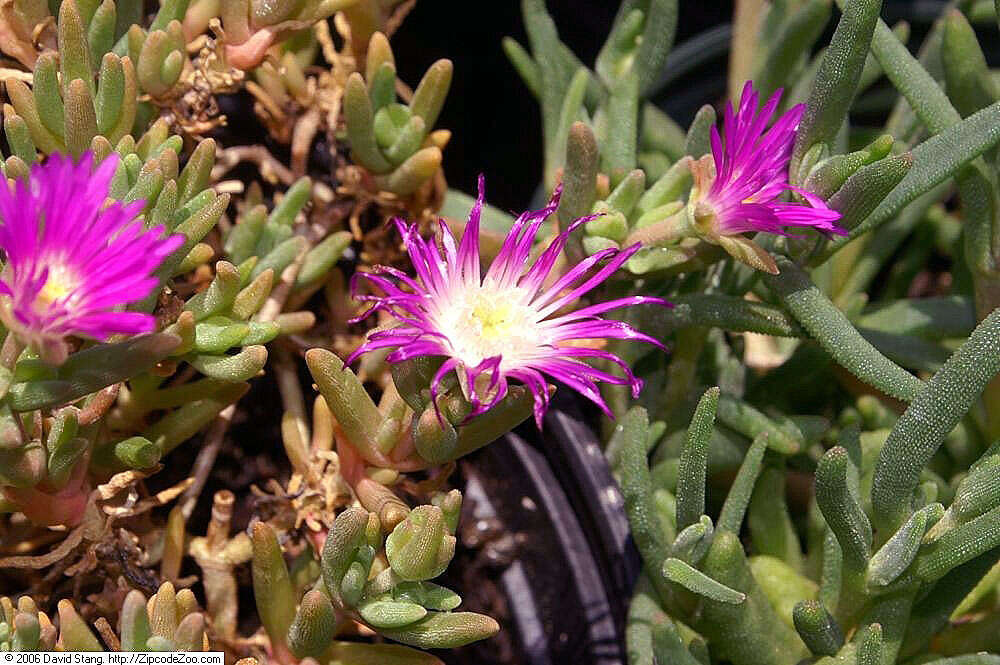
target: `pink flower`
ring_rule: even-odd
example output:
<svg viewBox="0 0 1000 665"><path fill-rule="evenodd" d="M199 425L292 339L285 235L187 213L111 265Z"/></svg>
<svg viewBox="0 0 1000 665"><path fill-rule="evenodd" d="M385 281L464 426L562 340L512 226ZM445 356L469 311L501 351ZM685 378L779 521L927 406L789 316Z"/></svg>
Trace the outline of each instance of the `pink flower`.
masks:
<svg viewBox="0 0 1000 665"><path fill-rule="evenodd" d="M738 112L728 103L724 116L722 138L716 128L711 129L712 155L703 157L692 165L694 184L691 199L695 229L706 239L721 245L732 253L734 248L727 238L748 232L760 231L788 235L784 227L810 227L818 231L847 235L836 223L841 214L828 208L824 201L810 192L789 184L787 171L797 127L805 108L801 103L788 110L767 130L768 125L780 102L782 91L778 90L758 112L759 96L748 81L743 90ZM778 199L788 190L797 193L806 203L785 202ZM737 243L744 245L749 241L740 238Z"/></svg>
<svg viewBox="0 0 1000 665"><path fill-rule="evenodd" d="M57 364L66 358L65 337L81 336L103 341L113 334L135 334L151 332L156 325L152 314L122 311L124 305L145 299L160 283L152 274L184 241L181 235L164 238L162 226L146 230L136 217L145 205L142 201L104 204L119 160L112 154L93 171L92 155L86 154L78 162L67 156L53 155L43 164L33 166L29 180L0 188L0 245L7 258L0 276L0 318L24 343L33 345L48 360Z"/></svg>
<svg viewBox="0 0 1000 665"><path fill-rule="evenodd" d="M596 315L621 307L646 303L669 305L659 298L640 296L621 298L557 314L612 276L639 248L638 244L623 250L608 249L588 257L546 286L551 272L572 231L592 218L579 218L562 231L529 267L529 260L536 234L558 205L559 189L544 209L524 213L516 219L500 251L483 276L480 269L479 228L484 184L480 177L479 194L459 245L444 222L440 222L442 250L432 240L421 239L416 226L395 220L416 271L416 279L392 267L376 266L375 273L357 273L351 286L357 298L374 304L360 319L380 310L390 313L401 325L371 333L365 343L348 358L348 364L364 353L383 348L395 348L386 358L392 364L418 356L444 356L444 361L434 377L431 392L434 403L443 377L455 370L462 389L473 408L470 417L485 412L505 397L510 379L522 383L533 393L535 422L540 426L549 401L547 378L556 379L591 400L607 414L612 415L597 387L599 381L630 386L635 397L643 386L625 362L610 352L575 344L578 340L637 339L662 347L661 343L623 322L601 319ZM357 278L366 280L383 291L383 295L358 295ZM591 360L607 360L621 368L622 377L590 366Z"/></svg>

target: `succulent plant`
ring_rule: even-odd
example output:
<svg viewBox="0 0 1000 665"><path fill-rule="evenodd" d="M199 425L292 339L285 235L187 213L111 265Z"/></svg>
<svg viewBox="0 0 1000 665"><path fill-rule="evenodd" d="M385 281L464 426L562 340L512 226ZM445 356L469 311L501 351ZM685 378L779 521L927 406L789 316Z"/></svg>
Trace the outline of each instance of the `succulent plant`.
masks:
<svg viewBox="0 0 1000 665"><path fill-rule="evenodd" d="M475 613L453 612L462 602L456 593L428 581L442 574L454 554L455 539L452 533L457 523L462 496L454 490L434 505L417 506L383 538L386 527L375 514L360 508L349 508L339 514L329 531L320 556L321 576L298 601L273 529L261 522L254 525L254 590L264 625L270 637L274 656L280 660L289 657L326 659L338 646L335 637L344 619L354 620L391 639L418 648L450 648L489 637L500 629L492 619ZM378 654L379 645L372 645L371 658Z"/></svg>
<svg viewBox="0 0 1000 665"><path fill-rule="evenodd" d="M5 475L8 498L43 515L50 508L63 517L43 518L43 523L75 522L81 517L86 498L85 470L89 462L111 468L151 468L160 456L192 433L160 432L151 439L126 435L118 442L98 441L93 423L102 417L114 403L120 382L144 375L180 348L183 339L169 331L143 337L92 346L66 357L65 350L50 352L48 346L25 348L14 343L14 333L9 335L5 385L6 409L15 431L4 450L13 470ZM193 246L214 225L224 206L212 205L213 193L203 191L196 170L209 168L213 155L204 150L178 175L176 153L161 140L157 154L150 145L157 142L155 127L119 163L99 196L110 194L127 202L144 197L152 219L162 229L181 232L171 258L159 265L153 279L165 284ZM29 413L70 404L83 399L82 403L62 409L51 427ZM186 207L178 210L177 178L185 185L183 202ZM48 488L39 496L34 488L40 484ZM58 497L50 501L36 502L44 496ZM25 413L30 427L19 424ZM183 437L170 445L171 435ZM55 353L57 367L47 355ZM77 434L80 419L86 427ZM164 187L164 174L170 178ZM150 295L155 302L157 290ZM161 199L149 199L159 193ZM214 152L214 145L204 146ZM191 200L200 193L199 201Z"/></svg>
<svg viewBox="0 0 1000 665"><path fill-rule="evenodd" d="M964 2L937 20L918 62L879 18L881 2L838 2L842 11L830 45L803 68L803 46L817 40L829 17L829 3L772 4L764 21L750 15L735 27L758 50L756 59L732 55L734 65L751 71L729 80L735 98L745 77L765 93L785 85L805 108L789 150L788 183L838 212L843 238L809 234L772 240L760 233L752 239L773 256L772 276L727 267L707 292L687 282L671 310L633 310L625 318L660 339L673 335L676 347L666 371L666 395L642 400L657 420L620 399L607 453L618 475L645 570L630 611L627 639L633 662L704 662L705 656L734 663L855 662L922 662L989 649L990 601L979 605L986 615L969 615L993 581L987 573L996 563L987 486L996 430L990 419L996 326L990 283L990 166L995 137L982 131L996 110ZM523 3L535 58L508 42L508 53L541 99L552 165L565 150L563 203L584 192L567 218L592 211L605 214L579 235L578 257L622 244L643 243L628 268L665 284L724 259L697 234L675 233L692 207L683 192L705 175L693 160L727 149L720 139L709 140L716 113L703 107L686 134L669 130L631 96L627 141L603 132L601 112L609 114L613 88L603 97L600 57L596 76L586 72L559 41L539 2ZM953 222L936 205L952 177L963 205L970 278L958 300L901 298L864 308L876 272L902 244L917 252L910 234L919 222L934 228ZM787 409L802 402L784 387L812 383L823 365L875 390L841 412L837 425ZM711 328L814 340L778 357L772 377L751 378L738 358L751 350L706 332ZM857 136L847 121L852 102L884 73L902 95L886 127ZM629 34L628 48L646 47L642 26L674 3L625 3L602 55L621 47L614 37ZM800 461L816 481L806 527L796 523L785 492L800 472ZM945 320L963 323L946 351L926 330L902 323L921 312L942 327ZM655 159L642 138L651 129L665 142ZM720 513L709 508L705 483L725 497ZM624 147L628 158L616 175L608 150ZM649 190L639 166L661 174ZM584 108L594 128L573 122ZM692 397L707 384L713 387L694 405ZM727 117L723 132L733 132L736 124ZM678 418L694 412L687 428ZM940 70L926 64L939 57Z"/></svg>
<svg viewBox="0 0 1000 665"><path fill-rule="evenodd" d="M372 401L355 374L333 353L320 349L312 349L307 353L306 360L313 378L343 433L342 449L354 458L346 460L341 452L342 474L358 492L357 483L368 488L372 495L369 500L363 490L358 496L371 512L378 512L379 498L385 493L364 472L364 464L404 471L425 468L454 460L492 441L531 415L531 394L521 386L512 387L507 397L484 415L465 421L470 406L457 385L438 397L444 422L427 428L420 426L424 421L437 422L437 412L430 400L430 383L436 370L432 361L422 359L393 366L393 390L387 389L379 405ZM389 520L393 526L399 520Z"/></svg>
<svg viewBox="0 0 1000 665"><path fill-rule="evenodd" d="M58 606L58 629L46 614L40 611L29 597L23 595L15 604L6 597L0 598L0 651L64 651L81 652L110 650L130 652L171 651L209 651L209 644L204 615L198 611L197 599L189 589L178 591L167 581L148 600L141 592L133 590L126 595L120 613L120 624L117 632L105 621L100 626L101 642L70 601L62 599Z"/></svg>
<svg viewBox="0 0 1000 665"><path fill-rule="evenodd" d="M71 51L76 55L87 52L91 55L90 64L96 67L104 56L121 40L131 25L141 22L143 18L143 4L129 0L84 0L69 2L50 2L46 0L19 0L4 7L2 22L6 37L3 50L28 68L33 68L39 55L49 50L66 48L65 34L57 36L56 23L52 19L63 11L72 13L65 18L71 23L63 26L69 33L70 40L75 42L72 48L77 49L85 40L84 50ZM160 28L171 20L182 17L188 0L168 0L163 3L153 23Z"/></svg>
<svg viewBox="0 0 1000 665"><path fill-rule="evenodd" d="M18 79L7 79L7 91L13 106L4 109L5 131L14 153L29 165L34 162L37 150L46 154L68 151L77 157L87 150L96 136L101 136L112 147L132 132L135 121L138 90L133 61L106 52L96 64L99 69L96 80L84 27L75 2L64 2L61 7L59 22L59 46L62 57L50 51L39 56L35 63L32 89Z"/></svg>
<svg viewBox="0 0 1000 665"><path fill-rule="evenodd" d="M51 349L19 329L8 333L1 375L5 439L0 456L0 510L21 513L36 523L73 528L73 542L100 547L109 497L156 471L165 455L214 421L210 438L224 436L227 409L247 391L247 381L260 373L269 357L265 346L283 334L300 334L316 319L311 311L283 311L287 302L303 303L327 284L331 271L354 237L331 223L309 223L314 182L306 176L275 197L275 206L244 205L236 224L214 230L227 211L230 196L213 191L216 142L204 139L188 151L169 113L156 119L154 105L169 107L188 91L184 72L191 69L181 22L193 11L211 19L212 7L167 1L148 24L135 3L65 1L51 8L22 3L4 17L20 21L15 27L53 25L54 51L18 51L34 74L6 81L11 103L4 108L5 131L12 154L3 163L11 188L42 187L41 173L69 153L107 176L105 195L139 216L142 226L170 238L170 249L154 264L148 292L120 314L156 323L153 334L80 343L70 336ZM388 468L376 481L355 483L359 495L378 504L387 529L401 523L390 555L411 582L384 576L378 597L366 598L363 613L373 623L412 632L404 641L428 644L457 621L470 639L496 631L491 619L458 613L451 617L454 593L438 593L428 581L451 561L460 495L456 493L413 514L382 482L391 483ZM148 603L137 590L125 595L119 632L99 622L100 641L68 601L61 602L57 629L27 596L17 606L5 602L0 631L5 649L195 650L208 647L205 617L197 610L190 590L176 592L168 580ZM202 568L213 630L225 640L236 640L235 569L252 556L251 539L228 534L232 496L216 496L216 516L204 538L185 535L189 504L175 506L162 529L160 562L162 579L178 581L183 557L191 555ZM286 36L329 16L338 6L266 7L246 4L251 45L232 41L239 31L233 7L222 8L230 56ZM382 658L429 664L437 659L400 647L335 643L323 646L331 658ZM396 586L410 595L397 603L412 614L412 596L436 614L425 622L393 619ZM391 414L397 441L410 436L401 427L413 417L398 397ZM426 565L419 562L430 533L441 541ZM301 46L302 65L288 49L286 63L306 67L314 43ZM312 592L302 603L305 613L325 611ZM448 83L439 81L428 102L440 106ZM360 586L350 610L362 622ZM477 435L478 446L485 443L500 423ZM309 642L300 624L292 642ZM282 634L271 646L277 654L288 636ZM330 514L318 523L337 524ZM294 454L294 437L285 446Z"/></svg>
<svg viewBox="0 0 1000 665"><path fill-rule="evenodd" d="M139 26L133 24L127 35L128 54L135 67L136 78L141 90L155 100L162 100L179 90L178 85L186 67L191 68L187 56L185 38L180 20L173 19L162 28L156 28L156 21L148 33Z"/></svg>
<svg viewBox="0 0 1000 665"><path fill-rule="evenodd" d="M164 4L151 24L150 34L135 24L118 40L121 27L115 3L110 0L98 3L69 0L58 5L56 50L46 50L33 59L32 88L18 78L7 79L8 95L13 106L4 110L5 132L14 154L29 165L35 161L35 153L69 152L77 156L89 149L99 149L92 143L98 135L115 148L126 135L145 132L152 108L140 99L144 92L156 100L164 98L173 89L185 67L190 67L178 18L183 17L187 2L173 0Z"/></svg>
<svg viewBox="0 0 1000 665"><path fill-rule="evenodd" d="M542 109L544 208L514 217L476 198L446 189L441 163L450 132L435 127L451 84L451 60L434 62L412 93L399 81L390 37L412 4L391 0L164 0L153 14L135 0L0 1L0 48L8 60L0 204L0 582L24 591L0 599L0 650L223 650L242 663L440 665L428 649L454 648L494 636L500 625L436 582L457 560L462 493L447 484L458 461L533 417L543 429L553 390L578 394L599 407L607 461L619 485L643 568L627 608L625 647L629 664L996 664L1000 559L1000 229L997 167L1000 87L980 37L999 9L992 0L951 1L912 56L907 23L886 26L880 0L747 0L736 3L732 24L673 47L682 5L676 0L624 0L594 63L583 63L561 39L543 0L522 0L529 50L508 39L503 48ZM726 87L684 128L656 105L672 85L728 52ZM246 90L267 132L235 136L217 108L239 108ZM255 448L229 433L230 424L261 421L274 410L274 436ZM257 618L240 605L240 583L252 578ZM244 404L251 382L272 383L279 397L272 410L265 387ZM174 451L206 429L200 448ZM237 479L219 466L220 458L241 466ZM439 211L450 224L427 225Z"/></svg>
<svg viewBox="0 0 1000 665"><path fill-rule="evenodd" d="M309 0L305 3L294 0L279 0L275 2L266 2L262 0L235 0L230 2L219 2L218 7L226 37L226 54L228 63L239 69L251 69L262 62L269 48L282 38L296 31L311 27L314 23L324 20L336 12L355 4L356 0Z"/></svg>
<svg viewBox="0 0 1000 665"><path fill-rule="evenodd" d="M438 171L442 158L442 150L451 134L444 130L432 131L445 101L451 81L453 64L444 58L431 65L407 104L397 103L395 61L387 39L381 32L371 35L364 71L351 74L344 87L344 115L348 140L354 161L374 174L380 188L402 196L410 195Z"/></svg>

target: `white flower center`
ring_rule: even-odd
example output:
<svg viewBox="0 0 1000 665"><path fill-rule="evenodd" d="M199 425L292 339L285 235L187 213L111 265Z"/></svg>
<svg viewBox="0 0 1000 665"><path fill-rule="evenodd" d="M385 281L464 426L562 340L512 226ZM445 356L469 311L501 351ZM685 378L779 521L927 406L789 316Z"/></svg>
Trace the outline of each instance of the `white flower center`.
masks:
<svg viewBox="0 0 1000 665"><path fill-rule="evenodd" d="M49 268L47 279L35 299L34 306L38 311L44 311L56 301L63 299L74 291L79 285L80 281L76 274L62 264L51 264Z"/></svg>
<svg viewBox="0 0 1000 665"><path fill-rule="evenodd" d="M528 303L524 290L517 288L499 290L481 286L456 290L452 301L444 305L436 317L439 331L447 336L455 356L467 366L474 366L491 357L502 356L502 366L509 367L520 359L531 356L533 351L545 342L545 332L539 324L538 312Z"/></svg>

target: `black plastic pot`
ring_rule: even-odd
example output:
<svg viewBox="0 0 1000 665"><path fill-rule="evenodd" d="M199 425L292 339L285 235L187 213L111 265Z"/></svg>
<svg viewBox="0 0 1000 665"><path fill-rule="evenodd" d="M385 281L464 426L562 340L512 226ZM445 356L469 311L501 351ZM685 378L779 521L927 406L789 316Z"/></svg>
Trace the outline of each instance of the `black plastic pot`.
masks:
<svg viewBox="0 0 1000 665"><path fill-rule="evenodd" d="M639 559L631 543L622 498L605 461L596 436L573 405L566 405L548 414L545 429L540 435L531 424L484 448L462 464L467 512L463 518L467 525L499 524L513 546L495 581L505 600L503 647L513 653L496 661L537 665L624 665L624 621L631 589L639 569ZM443 655L447 662L479 662L484 649L500 648L487 642L480 645L478 653Z"/></svg>

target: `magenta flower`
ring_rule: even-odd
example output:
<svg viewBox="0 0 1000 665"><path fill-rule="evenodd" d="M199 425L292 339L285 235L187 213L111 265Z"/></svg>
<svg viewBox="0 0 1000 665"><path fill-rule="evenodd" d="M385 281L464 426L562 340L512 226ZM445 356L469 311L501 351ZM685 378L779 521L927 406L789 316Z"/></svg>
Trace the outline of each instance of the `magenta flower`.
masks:
<svg viewBox="0 0 1000 665"><path fill-rule="evenodd" d="M0 319L26 344L33 345L47 361L58 363L66 358L65 337L81 336L103 341L113 334L140 334L154 330L155 318L147 313L121 311L124 305L145 299L160 282L151 273L184 242L181 235L164 238L162 226L146 230L136 217L145 205L141 200L125 205L115 202L104 205L119 160L112 154L95 169L89 153L76 162L68 156L52 155L44 164L33 166L29 180L0 188L0 245L7 258L0 277Z"/></svg>
<svg viewBox="0 0 1000 665"><path fill-rule="evenodd" d="M607 249L589 257L551 281L550 274L571 233L592 217L575 220L529 265L534 239L548 216L557 209L559 189L544 209L526 212L516 219L495 260L482 276L480 267L479 230L484 181L480 176L479 193L459 245L444 222L440 221L442 250L431 240L421 239L416 226L395 220L415 269L416 280L394 268L376 265L374 273L357 273L351 285L356 298L374 303L358 320L382 309L400 322L400 326L371 333L365 343L347 359L348 364L362 354L381 348L396 348L386 358L391 364L419 356L441 356L445 359L433 379L431 392L434 403L443 377L455 370L462 390L473 407L470 417L487 411L507 395L509 379L523 383L534 396L534 416L539 428L550 399L545 377L557 380L595 402L607 415L612 416L599 391L597 381L629 386L636 397L642 385L625 362L610 352L580 344L580 340L637 339L662 347L660 343L623 322L601 319L596 315L621 307L646 303L668 305L658 297L632 296L564 312L568 306L606 280L640 248L638 244L623 250ZM384 295L357 295L357 278L363 278L380 289ZM606 360L620 367L623 377L592 367L587 360Z"/></svg>
<svg viewBox="0 0 1000 665"><path fill-rule="evenodd" d="M805 108L801 103L786 111L770 128L766 129L780 102L782 91L777 90L758 112L759 97L749 80L744 87L738 112L728 103L724 115L722 139L716 127L711 130L712 155L693 163L694 187L691 197L694 224L700 235L732 252L751 242L744 238L732 238L742 233L759 231L787 235L786 227L809 227L818 231L846 235L846 231L835 224L841 214L828 208L824 201L810 192L789 184L787 171L797 127ZM778 200L786 190L797 193L806 204Z"/></svg>

